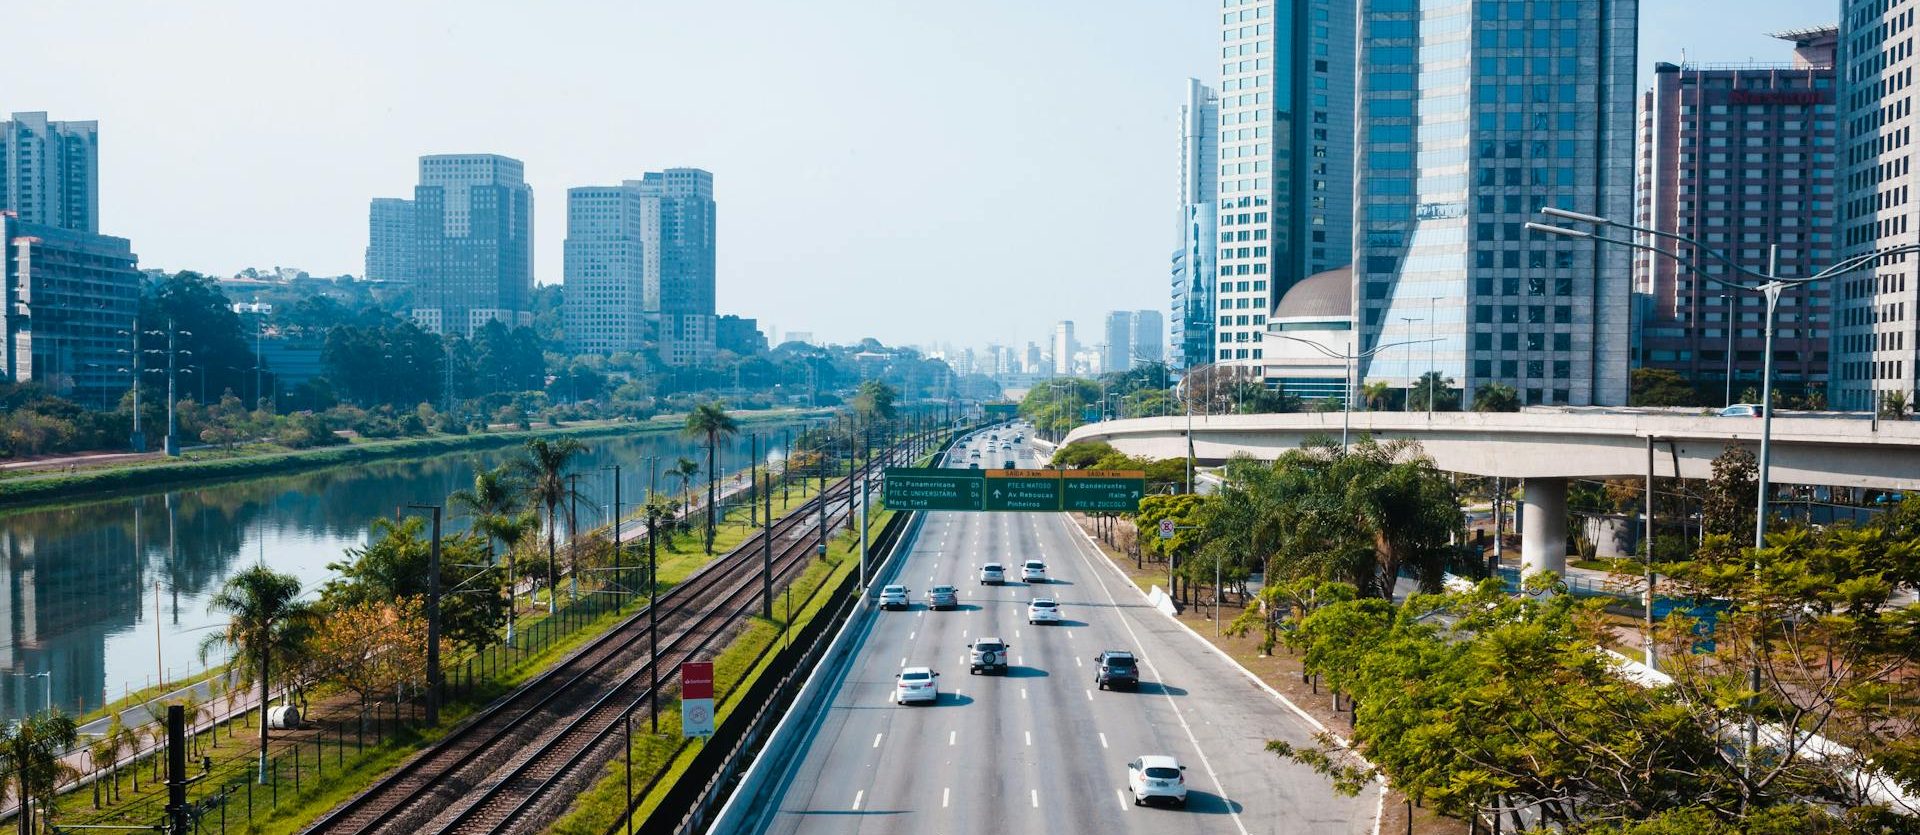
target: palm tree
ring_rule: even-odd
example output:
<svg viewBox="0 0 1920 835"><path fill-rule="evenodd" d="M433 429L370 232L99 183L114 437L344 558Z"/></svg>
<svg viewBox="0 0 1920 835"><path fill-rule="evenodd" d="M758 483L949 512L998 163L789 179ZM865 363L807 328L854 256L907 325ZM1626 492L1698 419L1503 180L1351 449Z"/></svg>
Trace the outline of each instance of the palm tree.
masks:
<svg viewBox="0 0 1920 835"><path fill-rule="evenodd" d="M721 438L731 438L738 430L738 424L719 402L697 404L687 417L685 432L691 436L706 436L708 494L707 498L705 547L707 554L711 555L716 531L717 480L716 467L717 444Z"/></svg>
<svg viewBox="0 0 1920 835"><path fill-rule="evenodd" d="M212 600L209 609L229 615L224 631L207 637L200 648L203 661L211 650L229 650L236 668L256 670L260 712L258 781L264 785L268 780L269 711L271 675L276 661L289 665L301 649L299 645L307 631L304 627L318 615L312 603L298 600L302 588L297 577L259 565L234 573Z"/></svg>
<svg viewBox="0 0 1920 835"><path fill-rule="evenodd" d="M530 533L537 531L539 526L539 518L537 510L529 510L517 515L488 515L475 518L474 530L488 537L490 543L497 538L505 549L506 561L505 585L509 598L506 640L510 642L515 638L517 601L515 591L517 587L516 556L522 541Z"/></svg>
<svg viewBox="0 0 1920 835"><path fill-rule="evenodd" d="M700 472L700 466L696 461L681 456L668 472L669 477L673 477L679 480L682 497L680 504L680 514L679 519L674 520L676 525L683 522L686 515L690 513L692 508L690 492L690 486L693 480Z"/></svg>
<svg viewBox="0 0 1920 835"><path fill-rule="evenodd" d="M491 469L474 466L473 488L459 490L449 495L449 504L472 518L474 530L487 536L489 563L493 561L496 536L486 529L490 521L511 516L518 508L523 497L512 465L503 464Z"/></svg>
<svg viewBox="0 0 1920 835"><path fill-rule="evenodd" d="M1390 394L1392 390L1391 384L1385 381L1379 381L1364 384L1361 389L1366 409L1370 411L1377 411L1386 408Z"/></svg>
<svg viewBox="0 0 1920 835"><path fill-rule="evenodd" d="M32 806L37 805L43 818L51 820L59 787L78 776L78 772L62 760L61 755L77 741L77 726L72 718L52 710L14 721L0 732L0 785L13 794L20 805L16 819L20 835L29 835L33 828Z"/></svg>
<svg viewBox="0 0 1920 835"><path fill-rule="evenodd" d="M547 578L549 590L549 614L557 612L557 508L576 493L566 476L566 471L575 459L586 451L586 447L574 438L564 437L553 441L542 438L529 439L525 444L527 457L518 461L517 468L525 478L528 494L534 503L546 507L548 552L547 565Z"/></svg>
<svg viewBox="0 0 1920 835"><path fill-rule="evenodd" d="M110 800L118 798L118 761L126 743L125 729L119 713L115 712L111 715L109 727L89 749L90 763L96 776L94 783L94 808L100 808L101 781L98 776L101 771L108 771L111 781Z"/></svg>
<svg viewBox="0 0 1920 835"><path fill-rule="evenodd" d="M109 724L108 734L118 737L120 750L127 756L137 755L140 747L140 734L138 729L119 724L119 714L115 713L115 722ZM139 770L136 763L135 767L130 770L134 793L138 793L139 789L138 782ZM118 724L118 731L113 730Z"/></svg>
<svg viewBox="0 0 1920 835"><path fill-rule="evenodd" d="M183 694L179 702L183 712L185 729L189 739L191 755L198 756L198 736L195 730L206 709L202 702L198 698L194 689L190 686Z"/></svg>

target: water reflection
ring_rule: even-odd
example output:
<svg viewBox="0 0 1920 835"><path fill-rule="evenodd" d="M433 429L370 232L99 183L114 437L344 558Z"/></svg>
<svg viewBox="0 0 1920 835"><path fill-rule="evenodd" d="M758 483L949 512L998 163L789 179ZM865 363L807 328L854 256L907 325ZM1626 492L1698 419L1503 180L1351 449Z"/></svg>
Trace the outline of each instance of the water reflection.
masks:
<svg viewBox="0 0 1920 835"><path fill-rule="evenodd" d="M203 667L198 646L217 625L206 600L235 568L256 560L298 576L307 588L316 589L346 548L365 545L370 520L409 502L434 503L471 482L472 467L494 465L518 455L514 447L334 469L0 516L0 553L6 568L0 583L0 683L0 721L46 708L50 670L52 703L69 712L83 712L162 679L175 680ZM578 464L582 525L603 519L612 495L611 463L622 466L622 499L629 505L641 500L648 486L650 463L660 474L652 481L660 491L676 491L679 482L663 474L680 456L706 463L697 441L671 431L585 441L590 450ZM795 424L754 424L762 456L776 454ZM720 448L721 471L745 468L752 440L744 433ZM450 529L464 528L463 519L449 518Z"/></svg>

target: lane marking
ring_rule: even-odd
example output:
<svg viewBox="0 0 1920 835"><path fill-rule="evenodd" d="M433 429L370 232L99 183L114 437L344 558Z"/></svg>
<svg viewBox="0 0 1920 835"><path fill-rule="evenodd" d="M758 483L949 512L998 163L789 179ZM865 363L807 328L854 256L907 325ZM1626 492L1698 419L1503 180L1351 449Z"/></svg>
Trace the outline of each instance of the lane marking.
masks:
<svg viewBox="0 0 1920 835"><path fill-rule="evenodd" d="M877 749L880 746L884 733L877 733L872 745L872 747Z"/></svg>
<svg viewBox="0 0 1920 835"><path fill-rule="evenodd" d="M1024 661L1023 657L1016 657L1015 662L1015 666L1024 666Z"/></svg>
<svg viewBox="0 0 1920 835"><path fill-rule="evenodd" d="M1228 813L1240 835L1250 835L1247 830L1204 750L1198 741L1189 723L1170 693L1163 690L1161 694L1173 711L1222 800L1227 806ZM1119 604L1105 578L1098 578L1097 581L1111 605L1115 607L1119 622L1132 638L1135 646L1144 648L1146 644L1140 639L1127 616L1118 612ZM1086 546L1076 547L1076 553L1092 573L1094 567L1092 560L1087 553ZM1151 660L1151 656L1143 653L1140 660L1154 676L1156 680L1163 680ZM1088 544L1092 539L1071 522L1066 522L1068 526L1081 533ZM1096 550L1096 556L1102 560L1107 560L1106 555ZM1109 560L1109 566L1116 574L1121 572Z"/></svg>
<svg viewBox="0 0 1920 835"><path fill-rule="evenodd" d="M1092 701L1094 697L1091 689L1086 689L1082 691L1085 693L1088 700Z"/></svg>
<svg viewBox="0 0 1920 835"><path fill-rule="evenodd" d="M1021 691L1021 697L1024 701L1027 697L1027 689L1024 687L1022 687L1020 693Z"/></svg>
<svg viewBox="0 0 1920 835"><path fill-rule="evenodd" d="M1103 732L1100 732L1098 736L1103 749L1109 748L1107 740Z"/></svg>
<svg viewBox="0 0 1920 835"><path fill-rule="evenodd" d="M1022 733L1025 735L1026 745L1031 746L1031 731L1027 731Z"/></svg>
<svg viewBox="0 0 1920 835"><path fill-rule="evenodd" d="M913 640L917 635L917 631L910 631L909 640Z"/></svg>
<svg viewBox="0 0 1920 835"><path fill-rule="evenodd" d="M963 628L963 632L962 637L964 638L968 637L968 630Z"/></svg>
<svg viewBox="0 0 1920 835"><path fill-rule="evenodd" d="M1033 808L1038 808L1039 806L1037 794L1037 789L1030 790L1031 804Z"/></svg>
<svg viewBox="0 0 1920 835"><path fill-rule="evenodd" d="M1079 667L1083 667L1084 663L1082 659L1078 656L1075 656L1076 666Z"/></svg>
<svg viewBox="0 0 1920 835"><path fill-rule="evenodd" d="M864 795L864 790L857 791L851 807L853 811L860 811L861 806Z"/></svg>
<svg viewBox="0 0 1920 835"><path fill-rule="evenodd" d="M949 804L949 788L943 787L942 796L942 802L941 804L942 808L948 808Z"/></svg>
<svg viewBox="0 0 1920 835"><path fill-rule="evenodd" d="M1014 637L1019 638L1020 636L1020 631L1021 630L1018 629L1014 630Z"/></svg>
<svg viewBox="0 0 1920 835"><path fill-rule="evenodd" d="M1130 810L1125 795L1124 791L1120 789L1116 789L1116 796L1124 812Z"/></svg>
<svg viewBox="0 0 1920 835"><path fill-rule="evenodd" d="M950 731L949 744L951 746L955 745L957 741L957 731ZM956 689L956 696L958 695L958 691Z"/></svg>
<svg viewBox="0 0 1920 835"><path fill-rule="evenodd" d="M907 665L907 658L902 656L899 666L903 668Z"/></svg>

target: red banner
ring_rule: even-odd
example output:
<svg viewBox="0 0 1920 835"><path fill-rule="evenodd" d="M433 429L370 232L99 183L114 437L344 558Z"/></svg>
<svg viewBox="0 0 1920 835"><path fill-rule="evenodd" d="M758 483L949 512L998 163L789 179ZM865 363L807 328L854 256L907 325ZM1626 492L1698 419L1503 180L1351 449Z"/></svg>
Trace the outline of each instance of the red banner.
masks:
<svg viewBox="0 0 1920 835"><path fill-rule="evenodd" d="M686 699L713 699L713 662L689 662L682 663L680 671L682 689L681 698Z"/></svg>

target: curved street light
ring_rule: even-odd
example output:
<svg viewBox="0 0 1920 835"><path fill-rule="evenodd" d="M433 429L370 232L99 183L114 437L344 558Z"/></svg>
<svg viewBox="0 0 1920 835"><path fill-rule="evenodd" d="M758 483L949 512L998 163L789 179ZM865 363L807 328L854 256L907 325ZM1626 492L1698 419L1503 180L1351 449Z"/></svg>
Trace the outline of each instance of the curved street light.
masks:
<svg viewBox="0 0 1920 835"><path fill-rule="evenodd" d="M1351 405L1356 372L1355 365L1357 360L1371 357L1381 352L1392 348L1417 344L1436 342L1438 338L1402 341L1382 344L1358 353L1353 353L1351 337L1348 342L1348 350L1336 352L1319 342L1269 331L1269 335L1308 345L1329 358L1342 360L1345 372L1345 379L1343 391L1343 418L1341 448L1343 455L1348 451L1349 442Z"/></svg>

